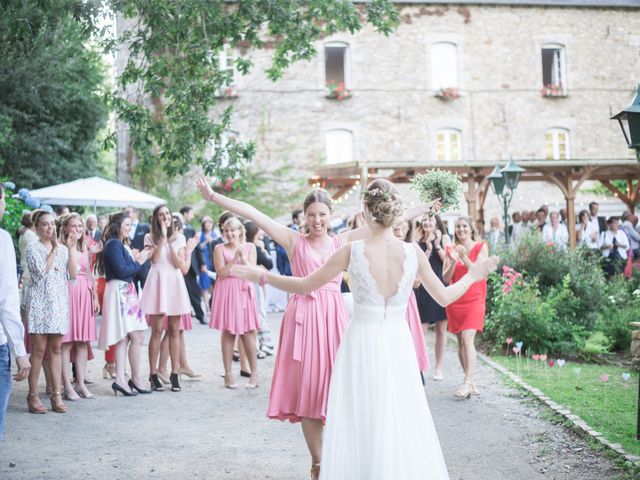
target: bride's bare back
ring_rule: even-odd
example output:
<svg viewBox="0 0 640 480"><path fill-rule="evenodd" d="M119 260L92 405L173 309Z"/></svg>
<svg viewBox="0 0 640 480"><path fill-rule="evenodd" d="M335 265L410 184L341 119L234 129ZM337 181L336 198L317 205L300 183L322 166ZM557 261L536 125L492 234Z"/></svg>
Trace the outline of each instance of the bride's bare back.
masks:
<svg viewBox="0 0 640 480"><path fill-rule="evenodd" d="M369 272L374 281L378 291L385 301L385 303L397 293L399 285L404 273L403 266L406 255L406 251L404 247L404 243L394 237L383 237L381 238L369 239L364 241L364 256L368 263Z"/></svg>

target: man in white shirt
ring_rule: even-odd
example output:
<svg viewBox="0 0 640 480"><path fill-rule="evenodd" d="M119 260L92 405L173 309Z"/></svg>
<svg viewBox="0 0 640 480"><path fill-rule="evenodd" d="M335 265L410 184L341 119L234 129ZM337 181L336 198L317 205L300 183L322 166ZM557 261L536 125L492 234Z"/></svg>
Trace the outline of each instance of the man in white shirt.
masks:
<svg viewBox="0 0 640 480"><path fill-rule="evenodd" d="M558 212L551 212L549 216L549 223L544 224L542 231L542 240L546 243L556 245L559 249L566 250L568 246L569 236L567 228L564 224L560 223L560 217Z"/></svg>
<svg viewBox="0 0 640 480"><path fill-rule="evenodd" d="M594 201L590 203L589 202L590 222L597 231L601 233L605 231L607 227L604 217L598 216L599 208L599 204Z"/></svg>
<svg viewBox="0 0 640 480"><path fill-rule="evenodd" d="M25 380L31 367L26 354L24 343L24 328L20 317L15 250L10 235L4 230L0 229L0 443L2 442L4 427L4 421L12 386L10 349L15 357L18 367L18 371L13 378L17 381ZM6 206L4 188L0 183L0 221L4 215Z"/></svg>
<svg viewBox="0 0 640 480"><path fill-rule="evenodd" d="M626 234L630 242L630 247L633 253L634 258L638 257L640 245L640 232L637 231L633 224L634 216L629 211L625 211L622 215L622 224L620 227L622 231Z"/></svg>

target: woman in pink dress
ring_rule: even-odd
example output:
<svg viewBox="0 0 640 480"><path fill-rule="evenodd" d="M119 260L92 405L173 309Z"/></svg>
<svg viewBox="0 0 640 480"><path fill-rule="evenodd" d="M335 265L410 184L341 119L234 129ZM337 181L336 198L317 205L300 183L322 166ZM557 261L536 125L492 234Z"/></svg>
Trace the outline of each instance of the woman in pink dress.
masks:
<svg viewBox="0 0 640 480"><path fill-rule="evenodd" d="M157 375L157 370L163 327L163 316L168 316L169 347L172 369L170 377L171 390L176 392L181 390L178 378L178 369L180 350L179 323L181 315L190 313L190 303L182 272L188 270L189 264L185 258L189 258L198 241L187 243L185 236L174 231L171 210L165 205L160 205L153 209L151 220L151 232L144 237L145 247L153 248L151 259L152 264L142 294L140 308L145 314L150 316L152 332L149 344L150 384L153 390L160 391L164 389Z"/></svg>
<svg viewBox="0 0 640 480"><path fill-rule="evenodd" d="M190 378L197 378L202 376L195 373L190 366L187 359L185 337L184 332L192 330L193 326L191 314L190 312L180 316L179 325L180 349L179 368L178 373L186 376ZM162 383L169 384L167 368L168 361L170 356L169 349L168 316L163 316L163 326L165 333L162 340L157 374ZM183 234L184 225L182 215L173 213L173 222L174 230L179 234ZM146 318L150 323L150 316ZM185 256L187 252L185 247ZM190 259L184 258L190 262Z"/></svg>
<svg viewBox="0 0 640 480"><path fill-rule="evenodd" d="M232 362L234 342L238 334L247 355L251 371L249 383L244 386L248 389L253 389L258 387L257 370L256 333L259 328L258 314L255 291L252 283L238 278L231 274L231 268L236 264L256 265L256 249L254 244L246 242L244 225L235 217L231 217L224 223L222 233L225 243L216 245L214 249L214 264L217 276L213 291L212 299L210 327L221 331L221 342L223 361L225 373L224 378L225 388L234 389L239 387L234 381L232 371Z"/></svg>
<svg viewBox="0 0 640 480"><path fill-rule="evenodd" d="M65 400L77 400L81 397L89 399L94 397L85 385L85 377L89 353L90 342L97 340L95 316L98 310L98 302L94 279L90 267L90 252L85 243L86 239L83 233L83 222L81 216L76 213L65 214L61 219L61 240L64 244L71 231L75 233L78 239L76 246L79 253L76 279L68 282L69 296L69 324L67 332L63 337L62 354L62 376ZM73 349L76 372L76 383L75 390L71 381L70 368L72 351Z"/></svg>
<svg viewBox="0 0 640 480"><path fill-rule="evenodd" d="M329 383L336 353L349 318L340 289L341 274L325 285L306 295L292 295L283 316L267 415L269 418L301 423L303 432L312 460L312 477L317 478L321 459L323 426L326 416ZM198 179L197 187L203 197L242 217L255 222L263 231L284 248L290 260L293 276L304 277L321 267L340 246L348 242L365 238L370 232L369 227L365 226L331 237L328 233L332 211L332 202L328 193L321 189L311 192L305 199L303 205L308 233L304 234L287 227L270 218L249 204L215 193L205 179ZM412 210L405 215L408 219L425 213L425 205Z"/></svg>

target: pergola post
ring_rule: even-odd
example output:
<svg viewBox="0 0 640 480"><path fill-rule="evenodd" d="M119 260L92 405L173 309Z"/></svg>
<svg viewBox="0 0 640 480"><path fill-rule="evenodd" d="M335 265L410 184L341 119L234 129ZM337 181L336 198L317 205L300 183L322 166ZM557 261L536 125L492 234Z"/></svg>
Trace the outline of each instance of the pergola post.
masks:
<svg viewBox="0 0 640 480"><path fill-rule="evenodd" d="M465 193L469 214L472 219L474 223L478 220L479 210L479 193L480 189L476 182L474 177L470 175L466 178L468 187L467 192Z"/></svg>

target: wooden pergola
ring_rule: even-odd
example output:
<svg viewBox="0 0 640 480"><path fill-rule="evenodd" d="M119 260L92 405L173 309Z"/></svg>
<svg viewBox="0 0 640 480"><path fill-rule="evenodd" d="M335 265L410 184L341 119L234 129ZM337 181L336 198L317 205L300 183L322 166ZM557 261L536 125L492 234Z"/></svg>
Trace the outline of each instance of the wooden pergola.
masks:
<svg viewBox="0 0 640 480"><path fill-rule="evenodd" d="M506 161L473 161L475 162L383 163L373 163L357 162L327 166L316 170L309 180L309 184L329 189L334 199L338 199L354 187L377 178L385 178L395 183L407 183L417 174L433 169L441 169L457 173L467 185L468 189L465 195L471 217L475 220L484 218L484 204L489 188L488 176L497 164L504 165ZM627 205L631 213L640 198L640 181L634 188L633 181L640 180L640 162L630 159L607 159L605 160L516 160L517 164L526 170L519 181L543 181L552 183L557 186L565 197L568 223L575 224L575 195L586 180L599 180L615 196ZM626 192L622 192L611 183L612 180L623 180L627 182ZM576 247L576 229L569 229L571 247Z"/></svg>

